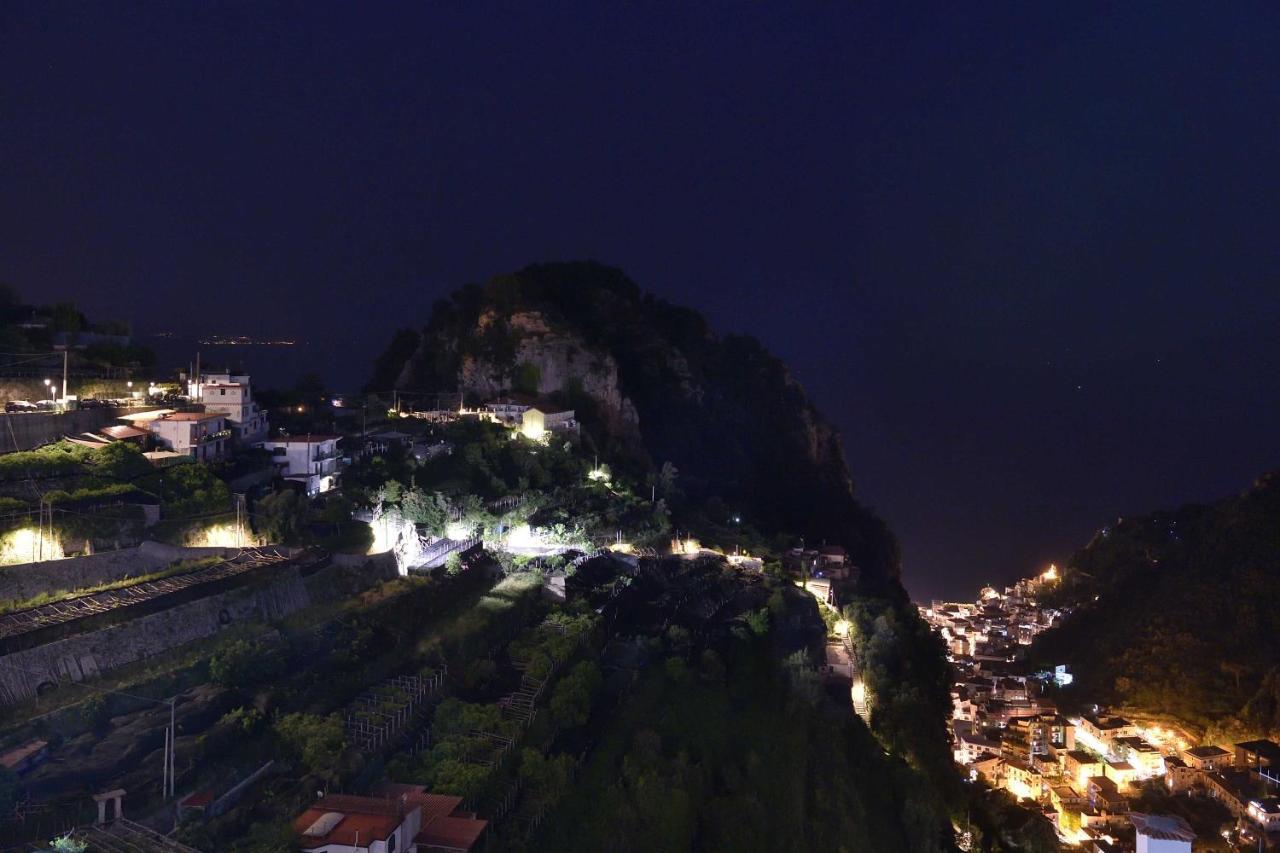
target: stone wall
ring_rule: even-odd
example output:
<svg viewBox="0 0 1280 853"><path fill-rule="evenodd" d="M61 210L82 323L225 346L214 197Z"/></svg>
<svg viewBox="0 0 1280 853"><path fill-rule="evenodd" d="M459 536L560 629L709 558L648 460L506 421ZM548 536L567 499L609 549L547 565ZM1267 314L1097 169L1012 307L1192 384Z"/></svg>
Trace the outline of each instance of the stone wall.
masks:
<svg viewBox="0 0 1280 853"><path fill-rule="evenodd" d="M236 548L185 548L147 541L138 546L86 556L0 567L0 600L25 600L44 593L82 589L126 578L155 572L177 561L235 554Z"/></svg>
<svg viewBox="0 0 1280 853"><path fill-rule="evenodd" d="M32 449L59 440L67 435L76 435L82 432L95 432L102 427L113 422L118 416L118 409L98 408L59 413L47 412L0 414L0 452L9 452Z"/></svg>
<svg viewBox="0 0 1280 853"><path fill-rule="evenodd" d="M226 627L247 621L261 622L281 619L310 605L312 601L297 567L290 567L271 583L242 587L120 624L10 654L0 658L0 705L11 704L35 696L38 691L68 680L79 682L115 668L168 652L181 645L213 635Z"/></svg>
<svg viewBox="0 0 1280 853"><path fill-rule="evenodd" d="M285 567L269 582L250 584L139 618L0 657L0 705L11 704L35 696L38 691L69 680L79 682L115 668L170 652L181 645L211 636L234 624L279 620L315 604L332 601L397 575L393 558L388 555L343 559L304 577L298 565Z"/></svg>

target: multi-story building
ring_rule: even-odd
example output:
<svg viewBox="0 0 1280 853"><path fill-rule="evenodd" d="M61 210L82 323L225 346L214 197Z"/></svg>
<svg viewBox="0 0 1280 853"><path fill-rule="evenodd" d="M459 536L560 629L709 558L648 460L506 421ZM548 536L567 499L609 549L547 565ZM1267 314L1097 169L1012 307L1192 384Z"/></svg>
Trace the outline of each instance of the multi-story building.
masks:
<svg viewBox="0 0 1280 853"><path fill-rule="evenodd" d="M171 412L143 423L155 436L158 445L167 450L188 455L201 462L206 462L224 458L227 454L227 445L232 433L227 429L225 416L216 412Z"/></svg>
<svg viewBox="0 0 1280 853"><path fill-rule="evenodd" d="M246 446L265 439L268 431L267 414L252 400L252 389L249 375L222 372L202 374L199 382L190 383L191 395L193 400L204 404L206 411L217 412L226 416L235 441Z"/></svg>
<svg viewBox="0 0 1280 853"><path fill-rule="evenodd" d="M1139 736L1138 726L1120 717L1084 715L1075 721L1077 741L1088 748L1107 756L1115 755L1115 741L1119 738L1134 738Z"/></svg>
<svg viewBox="0 0 1280 853"><path fill-rule="evenodd" d="M1194 769L1207 772L1213 772L1231 765L1234 756L1230 751L1214 745L1207 745L1190 748L1183 751L1182 756L1188 766Z"/></svg>
<svg viewBox="0 0 1280 853"><path fill-rule="evenodd" d="M337 487L341 476L342 459L338 446L339 436L307 434L269 438L257 445L271 451L278 474L286 480L301 484L309 496L325 493Z"/></svg>

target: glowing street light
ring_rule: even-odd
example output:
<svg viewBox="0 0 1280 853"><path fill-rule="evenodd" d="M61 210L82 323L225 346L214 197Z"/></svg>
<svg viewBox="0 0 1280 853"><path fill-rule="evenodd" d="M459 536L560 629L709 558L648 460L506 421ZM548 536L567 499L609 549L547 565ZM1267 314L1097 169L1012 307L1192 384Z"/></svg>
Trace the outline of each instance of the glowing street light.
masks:
<svg viewBox="0 0 1280 853"><path fill-rule="evenodd" d="M1047 582L1056 581L1059 577L1058 570L1055 564L1051 564L1048 568L1042 575L1042 579Z"/></svg>

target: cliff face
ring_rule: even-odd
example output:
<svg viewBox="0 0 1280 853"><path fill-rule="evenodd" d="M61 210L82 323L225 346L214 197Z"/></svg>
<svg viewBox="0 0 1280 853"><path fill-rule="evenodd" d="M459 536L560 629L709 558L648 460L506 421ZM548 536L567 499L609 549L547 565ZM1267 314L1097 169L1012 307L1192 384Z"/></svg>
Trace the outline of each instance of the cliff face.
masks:
<svg viewBox="0 0 1280 853"><path fill-rule="evenodd" d="M747 514L765 530L846 544L859 558L866 573L888 579L897 575L896 546L884 526L856 501L839 435L815 408L785 366L751 337L714 335L700 315L645 294L619 271L593 263L536 265L480 285L468 285L438 304L421 332L401 332L377 362L371 388L460 391L479 403L511 389L540 394L577 410L585 438L613 463L650 472L669 462L679 470L679 486L691 500L715 499L735 513Z"/></svg>

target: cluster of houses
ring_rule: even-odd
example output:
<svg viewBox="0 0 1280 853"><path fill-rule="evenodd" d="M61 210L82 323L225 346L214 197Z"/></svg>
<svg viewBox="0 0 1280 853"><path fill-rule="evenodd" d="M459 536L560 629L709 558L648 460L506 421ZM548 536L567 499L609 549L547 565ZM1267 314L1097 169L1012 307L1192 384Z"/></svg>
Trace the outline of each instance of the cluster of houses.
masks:
<svg viewBox="0 0 1280 853"><path fill-rule="evenodd" d="M1139 786L1157 779L1170 793L1202 795L1217 798L1237 818L1240 837L1267 849L1280 849L1280 746L1270 741L1249 741L1228 749L1218 746L1194 746L1159 726L1144 727L1123 718L1099 713L1065 717L1042 692L1048 681L1071 682L1065 668L1030 675L1019 659L1018 650L1064 617L1063 611L1036 605L1036 590L1056 577L1054 570L1000 591L987 587L974 603L933 602L920 613L944 639L954 674L951 728L954 760L968 770L971 778L1008 791L1018 799L1038 805L1066 840L1097 850L1189 850L1194 833L1170 818L1130 813L1129 802ZM1153 834L1144 842L1142 832Z"/></svg>
<svg viewBox="0 0 1280 853"><path fill-rule="evenodd" d="M132 442L142 447L148 460L159 466L191 461L210 463L230 458L240 449L257 448L269 451L276 473L311 496L331 491L339 485L342 463L338 435L318 434L270 436L267 415L253 399L250 375L223 371L204 373L188 382L187 404L178 409L162 408L134 411L121 415L119 422L92 432L66 438L83 446L99 446L118 441Z"/></svg>

